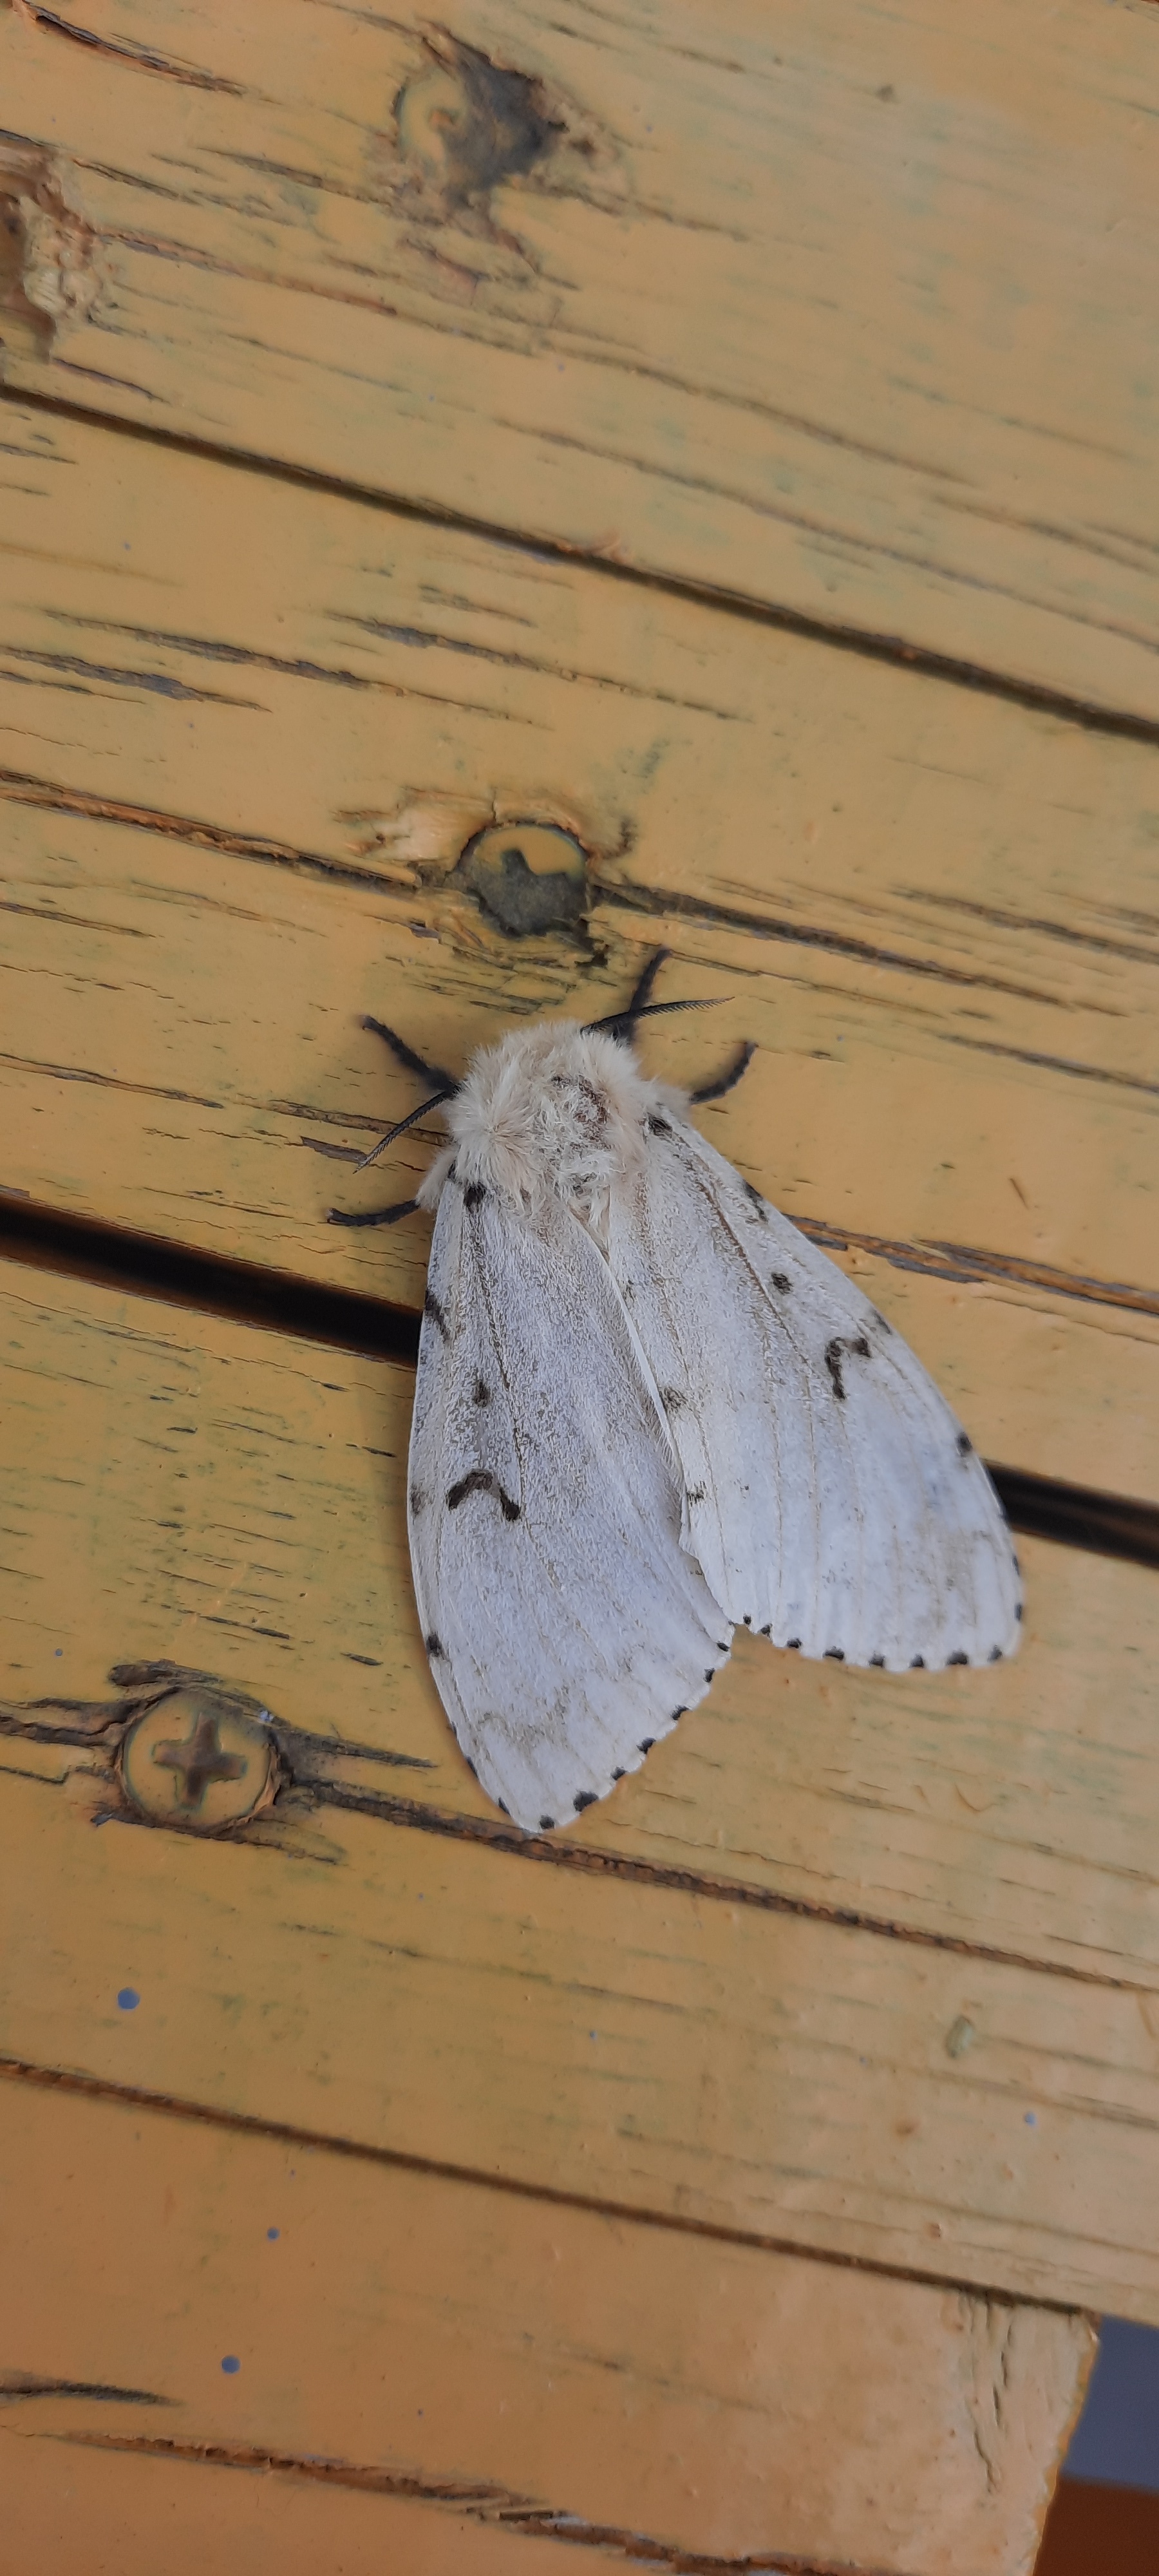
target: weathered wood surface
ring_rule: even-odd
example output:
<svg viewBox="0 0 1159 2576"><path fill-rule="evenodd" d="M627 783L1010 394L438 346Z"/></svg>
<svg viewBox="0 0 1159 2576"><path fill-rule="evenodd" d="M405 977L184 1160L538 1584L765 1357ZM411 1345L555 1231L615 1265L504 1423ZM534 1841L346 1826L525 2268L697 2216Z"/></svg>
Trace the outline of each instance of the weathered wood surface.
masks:
<svg viewBox="0 0 1159 2576"><path fill-rule="evenodd" d="M1116 1622L1115 1676L1145 1663L1153 1578L1039 1546L1028 1552L1031 1625L1025 1660L996 1675L945 1675L920 1690L783 1668L749 1642L709 1702L582 1836L526 1847L491 1815L454 1750L427 1674L402 1562L406 1371L17 1270L8 1292L7 1370L22 1411L4 1554L14 1569L0 1825L6 1978L0 2054L194 2104L568 2195L1024 2294L1159 2318L1154 2165L1159 2083L1154 1937L1154 1758L1147 1721L1107 1695L1099 1617ZM117 1803L99 1741L71 1746L76 1717L12 1704L93 1694L96 1665L158 1652L241 1681L282 1718L397 1760L340 1755L330 1778L226 1844L94 1820ZM1045 1652L1035 1644L1039 1568L1044 1569ZM117 2010L123 1985L142 1991L140 2011Z"/></svg>
<svg viewBox="0 0 1159 2576"><path fill-rule="evenodd" d="M1154 2182L1159 2090L1151 1998L647 1881L649 1876L537 1863L469 1840L339 1812L312 1856L110 1823L100 1830L21 1752L0 1781L0 1917L11 1980L0 2025L0 2054L14 2070L58 2067L148 2098L335 2141L639 2218L720 2231L740 2244L833 2253L886 2269L1159 2322ZM117 2007L131 1980L139 2008Z"/></svg>
<svg viewBox="0 0 1159 2576"><path fill-rule="evenodd" d="M433 1141L421 1129L364 1179L356 1155L416 1095L357 1023L375 1010L452 1064L512 1019L605 1010L661 940L673 988L722 1007L649 1034L649 1060L687 1079L751 1035L753 1071L704 1121L724 1150L862 1278L1003 1464L1153 1503L1159 1390L1154 1208L1156 692L1154 8L986 0L953 21L923 0L604 7L456 0L442 29L312 0L265 15L212 0L21 0L0 19L0 766L6 1235L0 1591L0 2165L8 2182L0 2573L404 2566L426 2576L624 2562L895 2576L1022 2576L1090 2336L1076 2306L1159 2319L1159 1945L1153 1575L1030 1542L1025 1650L1008 1670L899 1680L796 1668L743 1640L703 1709L560 1845L521 1845L481 1797L446 1730L415 1629L401 1517L410 1374L359 1345L404 1339L420 1295L426 1227L368 1239L326 1228L325 1208L406 1192ZM116 1763L131 1703L108 1669L144 1657L209 1671L269 1709L280 1794L229 1840L134 1821ZM543 918L518 940L493 915L515 826ZM299 2216L270 2240L264 2203L293 2186Z"/></svg>
<svg viewBox="0 0 1159 2576"><path fill-rule="evenodd" d="M55 2576L156 2576L160 2562L167 2576L221 2576L240 2568L249 2576L317 2576L322 2567L345 2576L383 2576L384 2568L405 2570L405 2576L561 2576L559 2542L487 2527L450 2507L344 2488L325 2477L260 2461L225 2464L211 2452L187 2459L116 2448L115 2436L96 2434L88 2444L0 2427L0 2474L6 2515L0 2554L2 2576L26 2576L30 2568L52 2568ZM570 2544L564 2563L566 2576L607 2576L609 2561L604 2548Z"/></svg>
<svg viewBox="0 0 1159 2576"><path fill-rule="evenodd" d="M0 2082L0 2160L6 2349L21 2365L0 2378L0 2421L23 2434L165 2454L296 2466L304 2500L311 2472L337 2495L362 2485L381 2506L382 2548L392 2547L392 2493L468 2515L467 2530L507 2534L512 2564L565 2517L569 2542L629 2556L644 2538L665 2565L685 2552L721 2565L783 2557L923 2569L930 2576L999 2576L1030 2566L1049 2490L1049 2469L1077 2404L1095 2338L1085 2320L661 2229L106 2100ZM14 2534L7 2463L1 2471L9 2547Z"/></svg>
<svg viewBox="0 0 1159 2576"><path fill-rule="evenodd" d="M955 658L1154 719L1158 716L1153 275L1159 226L1153 168L1159 41L1148 0L1093 11L1080 0L984 0L950 14L934 0L795 0L772 15L755 0L551 8L542 0L449 0L440 21L283 0L273 43L264 14L217 0L68 0L56 11L24 0L4 20L2 67L13 227L5 323L10 381L145 424L297 465Z"/></svg>
<svg viewBox="0 0 1159 2576"><path fill-rule="evenodd" d="M6 1405L0 1694L13 1711L46 1695L114 1705L104 1676L115 1663L164 1658L217 1673L311 1735L367 1747L367 1760L337 1760L334 1778L400 1812L506 1830L464 1764L433 1689L417 1626L405 1550L404 1476L413 1376L404 1367L4 1264L0 1310ZM1152 1691L1159 1589L1152 1572L1025 1540L1026 1637L1017 1662L991 1671L890 1677L807 1665L741 1635L708 1700L614 1796L569 1829L564 1846L685 1873L725 1892L765 1892L797 1904L1151 1991L1159 1985L1159 1778ZM292 1848L328 1850L337 1815L308 1803L277 1829ZM37 1758L51 1775L99 1756L49 1745ZM18 1768L35 1757L13 1742L1 1757Z"/></svg>
<svg viewBox="0 0 1159 2576"><path fill-rule="evenodd" d="M356 1024L367 1008L401 1017L433 1054L461 1063L472 1044L528 1010L604 1010L657 938L673 945L672 987L723 999L719 1020L672 1024L652 1042L654 1060L688 1076L743 1032L762 1050L740 1093L707 1117L710 1131L775 1199L843 1245L936 1371L991 1456L1146 1498L1156 1493L1159 1321L1152 1186L1156 1128L1153 752L1046 717L492 544L187 457L175 511L169 460L112 433L13 411L0 521L10 569L0 682L5 769L5 1186L59 1209L417 1304L426 1249L422 1226L373 1239L325 1228L328 1201L371 1194L341 1166L415 1091ZM463 846L488 820L531 816L571 828L588 854L588 939L506 937L454 872ZM402 1188L430 1150L421 1134L398 1149Z"/></svg>

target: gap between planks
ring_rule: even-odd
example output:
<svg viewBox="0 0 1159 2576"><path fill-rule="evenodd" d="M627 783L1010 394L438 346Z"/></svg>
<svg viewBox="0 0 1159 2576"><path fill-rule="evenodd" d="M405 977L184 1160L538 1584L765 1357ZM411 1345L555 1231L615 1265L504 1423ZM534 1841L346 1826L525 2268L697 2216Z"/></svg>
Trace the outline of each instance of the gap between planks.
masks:
<svg viewBox="0 0 1159 2576"><path fill-rule="evenodd" d="M0 1260L122 1291L149 1294L159 1302L276 1332L288 1332L326 1347L414 1366L421 1318L414 1311L345 1287L326 1287L309 1280L63 1215L0 1187ZM1159 1507L987 1460L1013 1529L1057 1543L1159 1569ZM899 1267L959 1282L999 1277L1088 1301L1113 1304L1151 1315L1159 1312L1159 1299L1147 1290L1079 1278L956 1246L908 1246L798 1218L799 1231L825 1248L857 1248Z"/></svg>

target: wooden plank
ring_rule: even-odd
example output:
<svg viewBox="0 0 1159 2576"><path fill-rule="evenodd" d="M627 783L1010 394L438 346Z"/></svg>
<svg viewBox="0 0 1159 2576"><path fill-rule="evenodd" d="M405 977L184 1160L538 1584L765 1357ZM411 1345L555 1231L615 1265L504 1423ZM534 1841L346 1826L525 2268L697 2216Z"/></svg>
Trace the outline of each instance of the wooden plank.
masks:
<svg viewBox="0 0 1159 2576"><path fill-rule="evenodd" d="M870 1677L786 1673L750 1643L710 1701L583 1835L529 1848L495 1823L451 1746L425 1669L402 1552L404 1372L25 1271L9 1289L9 1410L17 1459L4 1514L5 1562L15 1570L4 1634L9 1699L97 1694L103 1661L160 1653L242 1679L277 1715L433 1769L338 1761L335 1794L313 1793L229 1845L90 1821L111 1806L100 1751L29 1740L27 1711L10 1707L0 1818L7 1979L0 2040L3 2056L541 2189L1040 2298L1159 2318L1152 2170L1159 2106L1155 1979L1153 1731L1128 1676L1147 1670L1151 1580L1134 1569L1029 1550L1029 1646L1009 1671L871 1688Z"/></svg>
<svg viewBox="0 0 1159 2576"><path fill-rule="evenodd" d="M1154 2183L1159 2096L1153 2002L1135 1992L759 1907L636 1874L544 1863L443 1832L414 1831L363 1813L327 1816L325 1849L299 1853L113 1824L93 1833L87 1813L44 1778L0 1779L0 1921L10 1970L0 2012L0 2057L16 2068L48 2069L322 2141L345 2141L437 2170L787 2250L819 2251L950 2283L1159 2321L1159 2270Z"/></svg>
<svg viewBox="0 0 1159 2576"><path fill-rule="evenodd" d="M247 2576L315 2576L322 2566L346 2576L382 2576L383 2567L406 2569L406 2576L561 2576L561 2549L555 2541L520 2538L515 2553L510 2532L486 2529L460 2513L403 2498L341 2490L273 2468L236 2466L203 2458L193 2462L16 2433L4 2426L0 2431L5 2530L0 2542L2 2576L25 2576L29 2568L51 2566L55 2576L155 2576L160 2562L167 2576L220 2576L244 2563ZM563 2561L563 2575L596 2576L609 2565L605 2552L580 2546Z"/></svg>
<svg viewBox="0 0 1159 2576"><path fill-rule="evenodd" d="M1155 1493L1154 991L1152 753L913 675L879 668L721 614L217 465L134 448L131 484L119 436L26 415L16 480L38 477L44 542L26 567L29 497L7 492L0 515L14 570L0 692L6 747L7 1185L69 1211L416 1302L424 1248L421 1230L370 1242L322 1226L342 1164L414 1091L356 1026L361 1010L396 1011L450 1061L528 1009L604 1009L657 937L671 941L682 989L725 999L713 1052L744 1031L762 1044L744 1089L708 1120L727 1150L793 1213L834 1232L933 1322L924 1350L995 1455L1126 1492ZM570 823L591 855L590 939L511 939L486 917L454 870L465 841L492 815ZM692 1077L710 1042L700 1019L656 1038L654 1059ZM983 1339L973 1352L949 1300L964 1291Z"/></svg>
<svg viewBox="0 0 1159 2576"><path fill-rule="evenodd" d="M406 2493L425 2500L428 2525L458 2505L457 2528L540 2545L562 2524L570 2546L601 2545L611 2556L708 2557L714 2567L778 2558L945 2576L1030 2569L1054 2472L1095 2346L1087 2320L769 2252L753 2251L120 2104L0 2083L0 2170L6 2211L3 2412L27 2434L275 2465L307 2500L312 2476L335 2502L361 2485L369 2503Z"/></svg>
<svg viewBox="0 0 1159 2576"><path fill-rule="evenodd" d="M8 380L157 427L274 458L775 605L1156 718L1155 387L1147 322L1157 234L1150 131L1159 98L1151 9L1139 0L1093 16L1080 0L986 0L953 15L922 0L791 0L771 18L756 0L560 12L545 0L448 0L440 32L420 18L286 2L273 48L261 19L215 0L89 0L62 13L28 2L4 19L5 124L36 149L9 146Z"/></svg>
<svg viewBox="0 0 1159 2576"><path fill-rule="evenodd" d="M648 949L625 941L618 912L597 916L615 971L466 950L455 938L415 941L392 893L255 868L248 860L103 820L9 802L5 809L5 1193L66 1213L419 1308L431 1230L423 1217L382 1235L329 1227L329 1206L373 1206L412 1191L442 1137L436 1123L415 1130L370 1179L350 1169L388 1119L407 1114L416 1089L357 1022L363 1010L392 1014L435 1059L458 1063L530 1008L598 1014L625 994ZM1056 1085L1037 1068L979 1078L912 1023L762 971L763 947L667 917L646 927L673 947L666 989L721 998L719 1035L698 1017L647 1041L649 1062L691 1082L746 1029L761 1030L763 1051L735 1096L703 1114L705 1129L752 1179L822 1240L922 1355L988 1457L1148 1501L1159 1493L1159 1301L1149 1187L1153 1118L1108 1108L1105 1088Z"/></svg>
<svg viewBox="0 0 1159 2576"><path fill-rule="evenodd" d="M432 1686L415 1619L405 1539L403 1481L413 1379L406 1368L4 1265L2 1304L8 1459L3 1485L2 1696L14 1712L46 1695L111 1701L104 1674L124 1659L166 1659L215 1673L269 1705L283 1722L396 1758L338 1765L335 1776L418 1814L497 1821L459 1754ZM1159 1804L1151 1688L1159 1588L1150 1572L1027 1540L1026 1636L1017 1663L993 1671L880 1677L801 1663L742 1635L706 1703L618 1791L569 1831L568 1844L804 1905L1152 1989L1159 1985L1159 1920L1153 1867ZM51 1773L97 1757L51 1746L44 1756ZM32 1751L24 1739L3 1757L26 1767Z"/></svg>

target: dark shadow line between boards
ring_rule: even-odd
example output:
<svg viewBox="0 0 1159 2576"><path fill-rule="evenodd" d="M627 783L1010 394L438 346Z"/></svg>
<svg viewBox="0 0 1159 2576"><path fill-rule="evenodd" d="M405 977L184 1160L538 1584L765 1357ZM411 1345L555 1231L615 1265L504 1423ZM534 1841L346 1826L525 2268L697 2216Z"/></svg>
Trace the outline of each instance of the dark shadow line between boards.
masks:
<svg viewBox="0 0 1159 2576"><path fill-rule="evenodd" d="M146 1295L172 1306L307 1340L365 1358L415 1365L421 1318L410 1310L355 1290L323 1285L51 1211L0 1189L0 1260L127 1293ZM989 1461L985 1462L1015 1532L1159 1570L1159 1506ZM830 1228L815 1230L832 1240Z"/></svg>

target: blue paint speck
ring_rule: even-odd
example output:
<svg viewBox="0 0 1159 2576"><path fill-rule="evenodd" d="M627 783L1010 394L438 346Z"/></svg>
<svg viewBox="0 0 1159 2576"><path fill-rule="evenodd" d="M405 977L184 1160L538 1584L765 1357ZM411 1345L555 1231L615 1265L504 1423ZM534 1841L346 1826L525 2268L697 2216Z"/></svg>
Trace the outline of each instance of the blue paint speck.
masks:
<svg viewBox="0 0 1159 2576"><path fill-rule="evenodd" d="M1037 2116L1035 2112L1031 2111L1027 2111L1024 2115L1025 2124L1030 2125L1037 2125Z"/></svg>
<svg viewBox="0 0 1159 2576"><path fill-rule="evenodd" d="M275 2226L271 2226L266 2231L268 2240L273 2241L277 2240L280 2236L280 2229Z"/></svg>
<svg viewBox="0 0 1159 2576"><path fill-rule="evenodd" d="M241 2364L238 2356L228 2355L222 2358L221 2367L224 2374L235 2375L240 2371Z"/></svg>
<svg viewBox="0 0 1159 2576"><path fill-rule="evenodd" d="M138 2007L140 2000L139 1992L131 1987L127 1986L119 1990L116 1998L118 2006L122 2011L131 2012Z"/></svg>

